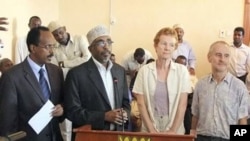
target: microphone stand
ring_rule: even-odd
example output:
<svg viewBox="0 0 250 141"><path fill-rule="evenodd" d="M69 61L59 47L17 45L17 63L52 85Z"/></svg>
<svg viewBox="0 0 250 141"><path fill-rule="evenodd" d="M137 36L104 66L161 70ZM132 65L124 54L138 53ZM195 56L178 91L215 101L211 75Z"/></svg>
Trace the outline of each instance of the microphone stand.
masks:
<svg viewBox="0 0 250 141"><path fill-rule="evenodd" d="M119 95L118 86L117 85L118 81L116 77L112 78L114 79L114 83L115 93L115 105L117 109L120 108L120 112L120 113L122 117L122 132L124 132L124 122L123 109L120 107L119 107L118 103L120 98L119 99Z"/></svg>

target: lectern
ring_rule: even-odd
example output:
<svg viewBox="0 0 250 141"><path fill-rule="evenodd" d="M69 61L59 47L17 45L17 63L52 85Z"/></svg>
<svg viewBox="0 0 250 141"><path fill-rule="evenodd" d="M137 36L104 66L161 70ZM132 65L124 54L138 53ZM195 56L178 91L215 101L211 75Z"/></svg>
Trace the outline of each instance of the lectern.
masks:
<svg viewBox="0 0 250 141"><path fill-rule="evenodd" d="M75 141L192 141L194 140L194 136L190 135L175 135L155 134L150 133L132 132L128 132L112 131L92 130L90 125L86 125L79 128L74 129L74 132L76 132L76 136Z"/></svg>

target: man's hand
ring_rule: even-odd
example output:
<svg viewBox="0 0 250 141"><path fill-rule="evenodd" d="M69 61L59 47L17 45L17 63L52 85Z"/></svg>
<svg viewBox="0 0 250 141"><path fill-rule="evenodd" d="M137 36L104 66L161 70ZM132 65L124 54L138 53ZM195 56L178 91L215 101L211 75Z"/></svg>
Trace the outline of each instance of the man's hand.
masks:
<svg viewBox="0 0 250 141"><path fill-rule="evenodd" d="M197 135L196 130L191 129L190 131L190 135L193 135L196 139Z"/></svg>
<svg viewBox="0 0 250 141"><path fill-rule="evenodd" d="M131 79L135 77L137 70L129 70L129 74Z"/></svg>
<svg viewBox="0 0 250 141"><path fill-rule="evenodd" d="M114 124L122 125L122 121L123 122L125 123L128 119L127 112L125 110L121 109L114 109L114 110L106 112L105 115L105 120L109 122L116 123Z"/></svg>
<svg viewBox="0 0 250 141"><path fill-rule="evenodd" d="M0 25L8 25L7 18L3 17L0 17ZM0 26L0 31L7 31L7 28L6 28L2 26Z"/></svg>
<svg viewBox="0 0 250 141"><path fill-rule="evenodd" d="M53 117L57 117L62 116L64 111L62 105L61 104L57 104L53 109L52 114Z"/></svg>
<svg viewBox="0 0 250 141"><path fill-rule="evenodd" d="M164 133L172 135L170 134L176 134L176 132L174 130L170 129L168 130Z"/></svg>

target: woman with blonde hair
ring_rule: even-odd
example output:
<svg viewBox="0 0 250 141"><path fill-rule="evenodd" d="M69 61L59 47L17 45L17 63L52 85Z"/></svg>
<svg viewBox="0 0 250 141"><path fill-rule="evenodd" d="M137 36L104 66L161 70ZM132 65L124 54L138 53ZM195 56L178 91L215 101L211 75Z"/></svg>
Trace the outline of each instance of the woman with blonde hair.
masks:
<svg viewBox="0 0 250 141"><path fill-rule="evenodd" d="M139 111L141 113L142 121L142 126L141 131L153 133L162 132L169 134L184 134L184 128L183 123L187 102L187 94L190 90L190 84L189 73L187 69L184 65L178 64L172 61L172 52L176 49L177 45L177 34L174 29L166 27L160 30L156 35L154 39L154 46L157 56L156 61L148 64L144 66L140 69L136 78L135 83L133 88L133 92L137 99Z"/></svg>

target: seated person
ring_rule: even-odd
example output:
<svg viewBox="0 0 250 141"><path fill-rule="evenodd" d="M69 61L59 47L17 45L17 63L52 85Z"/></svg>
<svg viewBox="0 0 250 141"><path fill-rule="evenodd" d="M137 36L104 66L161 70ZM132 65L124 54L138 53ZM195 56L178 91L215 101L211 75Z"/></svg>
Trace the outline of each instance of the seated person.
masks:
<svg viewBox="0 0 250 141"><path fill-rule="evenodd" d="M114 63L116 59L115 56L115 54L111 53L110 60Z"/></svg>

